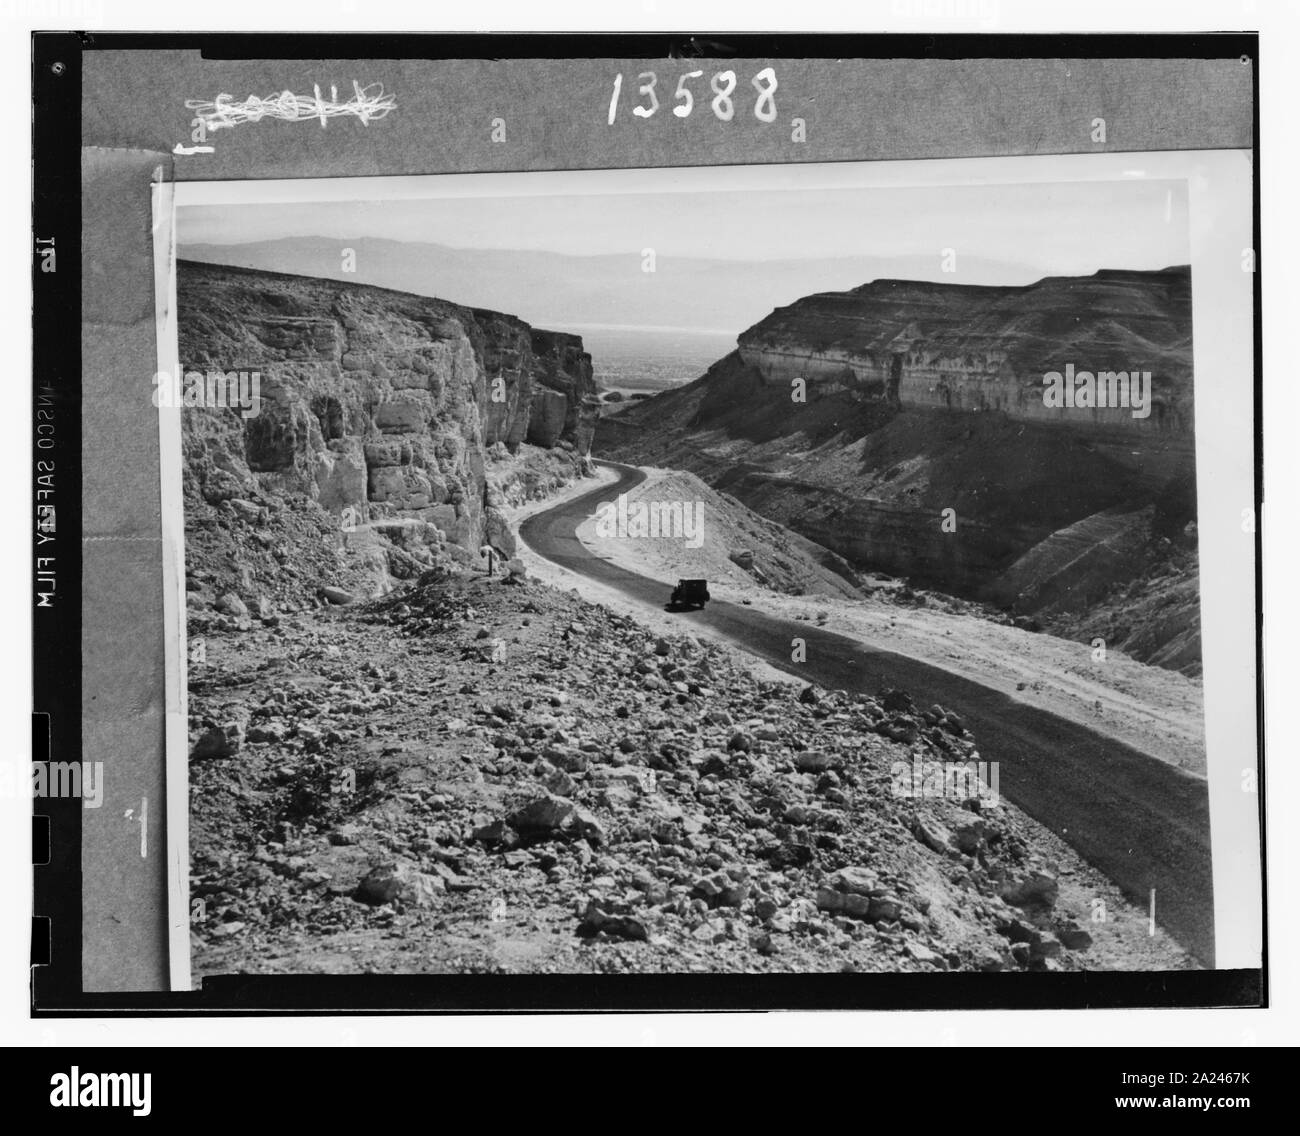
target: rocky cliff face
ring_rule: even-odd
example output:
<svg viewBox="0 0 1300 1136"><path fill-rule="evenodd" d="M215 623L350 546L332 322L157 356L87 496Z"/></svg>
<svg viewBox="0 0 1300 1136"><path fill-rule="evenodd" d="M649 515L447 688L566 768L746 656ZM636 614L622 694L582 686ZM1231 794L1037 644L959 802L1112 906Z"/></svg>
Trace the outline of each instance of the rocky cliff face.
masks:
<svg viewBox="0 0 1300 1136"><path fill-rule="evenodd" d="M767 382L789 386L792 379L803 378L823 395L841 390L904 407L1003 412L1013 420L1056 424L1076 432L1158 433L1190 439L1192 430L1190 270L1184 266L1158 272L1102 271L1089 278L1048 278L1026 287L982 287L881 279L848 292L812 295L776 311L739 337L738 356ZM1071 364L1079 371L1151 372L1151 412L1135 417L1129 407L1045 406L1043 376Z"/></svg>
<svg viewBox="0 0 1300 1136"><path fill-rule="evenodd" d="M345 531L379 529L403 536L402 544L439 548L453 559L469 562L487 540L511 555L514 542L502 517L500 480L488 477L485 462L503 458L526 442L567 456L577 468L585 463L597 412L591 361L578 336L532 328L513 316L368 286L181 261L178 272L180 362L186 372L256 372L260 377L258 413L248 416L231 409L194 407L184 414L185 490L194 505L300 496L332 516Z"/></svg>
<svg viewBox="0 0 1300 1136"><path fill-rule="evenodd" d="M1166 555L1194 547L1195 472L1189 271L1180 267L1160 272L1100 272L1084 279L1050 278L1024 288L978 287L884 280L846 292L812 295L775 312L739 336L737 349L693 383L600 420L595 451L617 459L689 469L758 512L808 536L863 568L891 573L955 595L994 602L1018 613L1077 611L1127 587L1137 573L1161 572ZM1047 406L1043 375L1072 365L1078 371L1151 372L1150 414L1134 416L1132 406ZM1056 552L1027 563L1053 564L1051 588L1018 562L1041 543L1091 517L1140 512L1145 519L1133 537L1144 545L1058 564ZM1182 605L1181 640L1194 643L1195 605ZM1152 659L1174 657L1125 631ZM1195 671L1187 650L1178 650L1178 669ZM1022 579L1035 583L1022 594L1014 585Z"/></svg>

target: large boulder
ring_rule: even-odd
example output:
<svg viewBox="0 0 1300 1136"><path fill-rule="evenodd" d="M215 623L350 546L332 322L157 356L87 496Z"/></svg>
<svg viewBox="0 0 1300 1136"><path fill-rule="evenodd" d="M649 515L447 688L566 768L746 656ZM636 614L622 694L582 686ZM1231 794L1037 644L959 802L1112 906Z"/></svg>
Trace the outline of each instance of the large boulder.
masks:
<svg viewBox="0 0 1300 1136"><path fill-rule="evenodd" d="M198 739L191 753L191 757L197 760L225 758L235 756L241 750L244 739L244 729L237 723L229 723L222 726L215 726L205 731Z"/></svg>
<svg viewBox="0 0 1300 1136"><path fill-rule="evenodd" d="M559 838L584 838L593 844L603 843L604 829L595 816L568 799L547 792L530 800L507 817L505 822L525 840L541 840Z"/></svg>
<svg viewBox="0 0 1300 1136"><path fill-rule="evenodd" d="M439 894L446 890L446 884L440 876L423 873L403 862L391 862L375 866L360 880L354 896L358 901L374 906L399 901L410 906L424 908L433 906Z"/></svg>

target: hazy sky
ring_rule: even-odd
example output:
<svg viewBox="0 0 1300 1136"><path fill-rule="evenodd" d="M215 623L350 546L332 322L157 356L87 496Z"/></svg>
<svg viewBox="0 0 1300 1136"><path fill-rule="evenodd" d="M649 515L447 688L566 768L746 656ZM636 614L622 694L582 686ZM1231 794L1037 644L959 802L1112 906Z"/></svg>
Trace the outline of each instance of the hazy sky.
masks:
<svg viewBox="0 0 1300 1136"><path fill-rule="evenodd" d="M1100 268L1156 269L1190 261L1186 183L1143 179L869 188L797 188L797 167L783 167L791 188L744 188L743 178L727 188L699 192L666 183L663 171L652 171L669 190L656 193L628 192L628 170L616 181L603 171L533 177L551 179L548 191L526 196L468 192L469 179L382 179L352 179L313 183L320 196L340 198L366 193L371 200L303 200L302 182L247 183L258 204L192 204L178 209L179 242L228 244L296 236L353 239L371 237L444 244L460 248L545 250L580 255L633 252L648 247L665 257L711 257L738 260L932 254L949 247L964 256L1026 266L1028 280L1047 274L1088 274ZM238 195L238 188L227 182L225 196Z"/></svg>

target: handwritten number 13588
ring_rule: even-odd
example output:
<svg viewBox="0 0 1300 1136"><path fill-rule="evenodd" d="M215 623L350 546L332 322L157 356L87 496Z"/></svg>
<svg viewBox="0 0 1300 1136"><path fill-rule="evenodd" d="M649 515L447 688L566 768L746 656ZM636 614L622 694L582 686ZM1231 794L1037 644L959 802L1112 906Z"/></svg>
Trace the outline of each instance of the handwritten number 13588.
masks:
<svg viewBox="0 0 1300 1136"><path fill-rule="evenodd" d="M710 105L717 119L730 122L736 111L734 95L738 79L734 71L727 70L711 75L709 86L713 93ZM768 66L752 77L751 84L757 92L753 113L759 121L772 122L777 117L774 96L778 84L774 69ZM658 79L655 72L647 71L637 75L639 100L632 108L633 116L649 119L660 109L661 103L658 93ZM695 97L689 85L692 80L700 79L705 75L701 69L680 75L673 97L672 114L683 119L690 115L695 105ZM616 120L624 76L620 73L615 77L608 113L608 123L612 125Z"/></svg>

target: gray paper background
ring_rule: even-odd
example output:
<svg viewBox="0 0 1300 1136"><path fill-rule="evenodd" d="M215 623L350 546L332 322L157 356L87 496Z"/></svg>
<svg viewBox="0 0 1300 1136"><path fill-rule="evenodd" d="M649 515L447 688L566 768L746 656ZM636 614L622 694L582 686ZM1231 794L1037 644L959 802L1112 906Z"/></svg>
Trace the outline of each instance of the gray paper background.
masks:
<svg viewBox="0 0 1300 1136"><path fill-rule="evenodd" d="M156 361L150 190L157 169L177 181L762 163L811 162L1252 147L1252 65L1232 60L463 60L204 61L196 51L88 52L83 56L83 544L83 757L105 762L104 807L83 811L83 983L88 992L168 989L161 530L157 417L150 400ZM396 96L396 110L368 126L353 118L287 123L269 119L210 134L214 153L172 157L174 145L194 145L186 99L311 94L314 83L349 97L353 79ZM709 75L725 68L737 72L735 119L722 123L709 108ZM777 72L776 122L757 122L750 77L768 65ZM660 108L651 119L635 118L639 72L656 71ZM696 69L694 112L683 120L670 113L678 76ZM149 854L141 856L137 810L149 799ZM607 124L613 76L625 76L617 121ZM805 119L807 141L791 142L791 119ZM1106 119L1106 143L1092 142L1093 119ZM506 142L490 141L495 118L505 120Z"/></svg>

